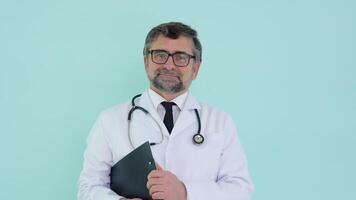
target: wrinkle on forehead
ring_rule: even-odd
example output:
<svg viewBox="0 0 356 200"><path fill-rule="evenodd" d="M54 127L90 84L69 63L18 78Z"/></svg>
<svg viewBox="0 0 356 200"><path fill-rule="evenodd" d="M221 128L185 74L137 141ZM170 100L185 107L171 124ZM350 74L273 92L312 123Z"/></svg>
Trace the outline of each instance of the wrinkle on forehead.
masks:
<svg viewBox="0 0 356 200"><path fill-rule="evenodd" d="M181 36L176 39L172 39L167 37L162 36L164 35L160 35L152 42L151 47L151 49L159 49L168 51L172 53L173 52L183 52L191 54L193 54L192 47L193 47L193 43L192 39L184 36Z"/></svg>

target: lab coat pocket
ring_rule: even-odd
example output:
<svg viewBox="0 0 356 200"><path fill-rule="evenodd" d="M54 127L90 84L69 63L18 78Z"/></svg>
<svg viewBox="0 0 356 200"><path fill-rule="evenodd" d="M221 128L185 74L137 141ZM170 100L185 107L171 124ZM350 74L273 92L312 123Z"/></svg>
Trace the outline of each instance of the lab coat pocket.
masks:
<svg viewBox="0 0 356 200"><path fill-rule="evenodd" d="M223 140L221 136L217 133L212 133L206 134L202 133L205 139L203 143L199 145L195 144L190 145L185 151L186 158L185 161L187 166L191 166L190 169L194 169L186 173L188 179L193 180L206 180L206 179L215 181L218 173L220 160L221 158L223 146Z"/></svg>

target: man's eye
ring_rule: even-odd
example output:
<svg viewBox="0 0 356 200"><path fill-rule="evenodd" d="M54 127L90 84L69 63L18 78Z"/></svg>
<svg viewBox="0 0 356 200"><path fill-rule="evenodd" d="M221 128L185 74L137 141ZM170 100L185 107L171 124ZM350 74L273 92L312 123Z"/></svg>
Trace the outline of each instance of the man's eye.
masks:
<svg viewBox="0 0 356 200"><path fill-rule="evenodd" d="M168 57L167 56L167 55L163 53L159 53L155 55L156 58L161 59Z"/></svg>
<svg viewBox="0 0 356 200"><path fill-rule="evenodd" d="M186 60L187 58L187 56L183 54L176 54L175 57L176 60Z"/></svg>

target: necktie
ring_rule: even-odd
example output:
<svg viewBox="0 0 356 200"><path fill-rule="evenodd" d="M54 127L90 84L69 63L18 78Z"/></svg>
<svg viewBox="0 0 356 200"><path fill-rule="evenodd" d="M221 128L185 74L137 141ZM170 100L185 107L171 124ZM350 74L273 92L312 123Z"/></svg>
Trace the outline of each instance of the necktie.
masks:
<svg viewBox="0 0 356 200"><path fill-rule="evenodd" d="M164 119L163 121L169 133L171 133L171 132L173 128L173 117L172 106L177 104L173 103L175 102L169 102L163 101L165 102L161 102L161 103L165 109L166 110L165 114Z"/></svg>

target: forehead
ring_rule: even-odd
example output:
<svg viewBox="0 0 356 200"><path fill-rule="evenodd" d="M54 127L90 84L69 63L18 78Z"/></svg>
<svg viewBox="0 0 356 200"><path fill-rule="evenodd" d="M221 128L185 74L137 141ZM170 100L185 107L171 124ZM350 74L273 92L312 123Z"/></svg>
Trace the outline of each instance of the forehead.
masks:
<svg viewBox="0 0 356 200"><path fill-rule="evenodd" d="M172 39L167 37L162 36L164 35L159 35L151 44L151 49L161 49L166 50L170 52L173 52L180 51L188 53L192 53L193 42L192 39L184 36L181 36L176 39Z"/></svg>

